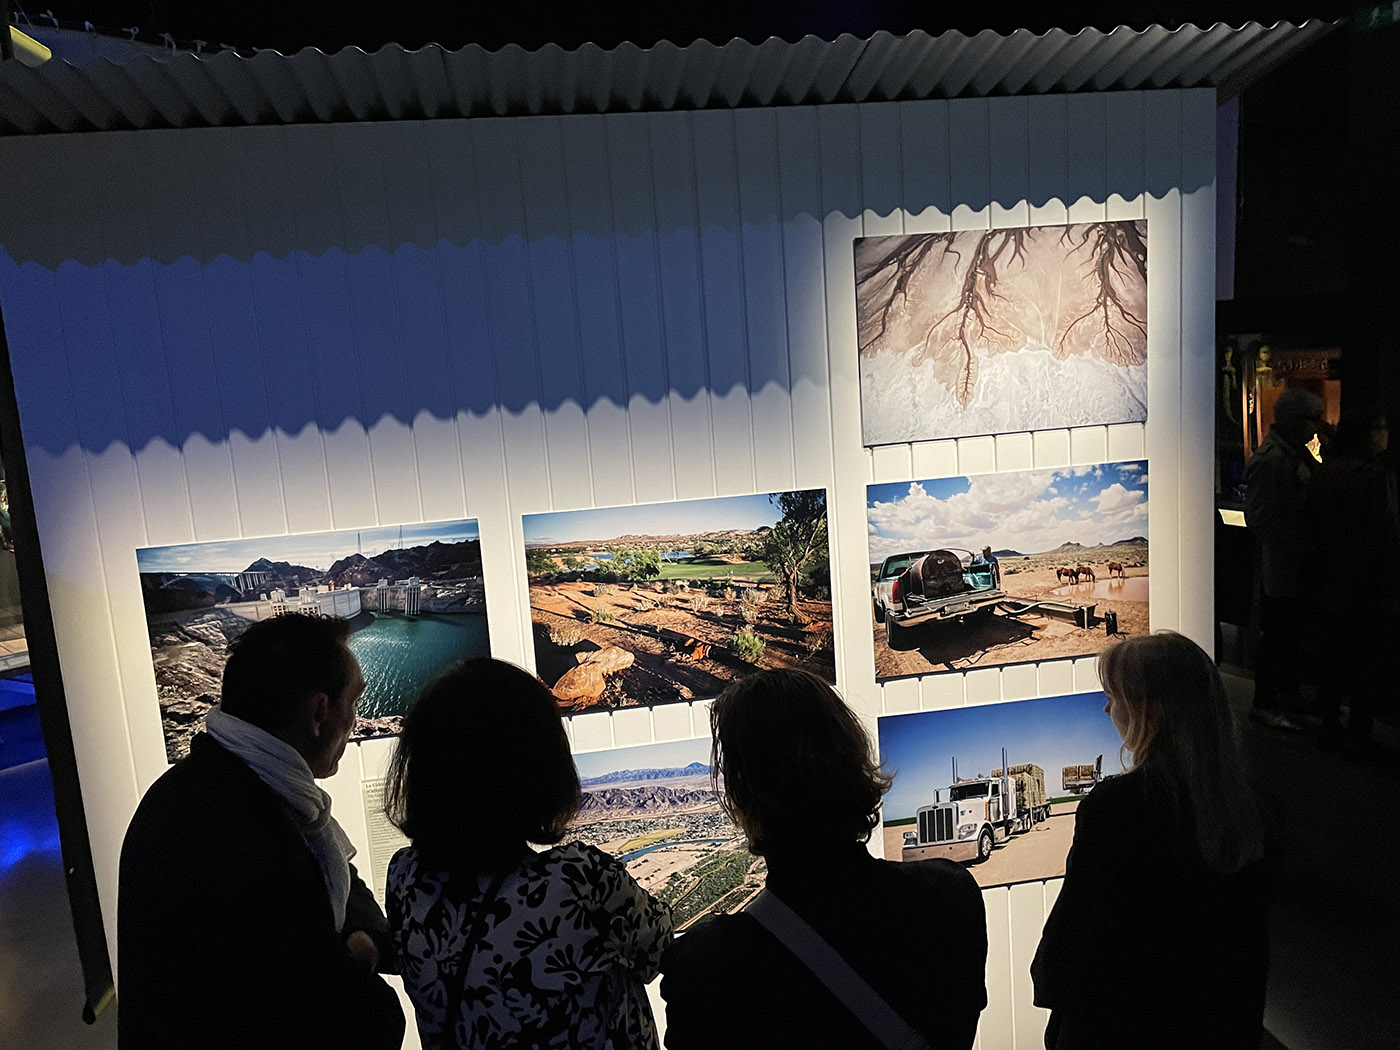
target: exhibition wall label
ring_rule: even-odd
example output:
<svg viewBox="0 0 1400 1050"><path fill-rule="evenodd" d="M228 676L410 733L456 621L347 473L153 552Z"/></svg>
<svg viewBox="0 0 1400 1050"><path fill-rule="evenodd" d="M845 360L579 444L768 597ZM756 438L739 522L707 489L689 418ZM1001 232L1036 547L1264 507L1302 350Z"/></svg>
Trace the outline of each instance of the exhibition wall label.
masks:
<svg viewBox="0 0 1400 1050"><path fill-rule="evenodd" d="M1079 802L1103 780L1123 772L1120 738L1104 708L1105 694L1094 692L1039 699L884 716L877 721L881 766L895 778L883 804L884 857L896 861L944 858L967 862L980 887L1063 877Z"/></svg>
<svg viewBox="0 0 1400 1050"><path fill-rule="evenodd" d="M855 242L856 313L864 442L866 446L977 435L1144 421L1147 415L1146 222L1132 221L859 238Z"/></svg>
<svg viewBox="0 0 1400 1050"><path fill-rule="evenodd" d="M1149 631L1147 461L1130 461L1048 470L1022 471L871 485L867 487L867 517L872 585L872 622L877 680L955 670L1092 655L1119 634L1143 634Z"/></svg>
<svg viewBox="0 0 1400 1050"><path fill-rule="evenodd" d="M745 838L721 806L710 779L710 742L708 738L645 745L574 755L584 792L580 813L566 834L618 857L643 887L672 907L678 933L704 915L736 911L763 887L767 868L762 858L749 854Z"/></svg>
<svg viewBox="0 0 1400 1050"><path fill-rule="evenodd" d="M731 682L757 669L796 667L835 680L825 490L804 490L524 516L524 536L536 669L567 713L713 698Z"/></svg>
<svg viewBox="0 0 1400 1050"><path fill-rule="evenodd" d="M217 700L228 645L252 623L285 612L310 612L347 619L352 627L348 645L360 663L366 683L352 740L398 734L406 708L430 679L452 662L490 654L477 521L471 519L141 549L136 552L168 759L175 762L188 751L190 738L203 727L204 715Z"/></svg>

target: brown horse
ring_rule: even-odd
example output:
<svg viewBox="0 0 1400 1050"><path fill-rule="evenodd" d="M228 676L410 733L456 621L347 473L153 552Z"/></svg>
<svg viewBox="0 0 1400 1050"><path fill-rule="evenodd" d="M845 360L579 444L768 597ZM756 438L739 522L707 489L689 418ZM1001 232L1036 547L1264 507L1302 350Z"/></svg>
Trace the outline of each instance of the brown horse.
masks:
<svg viewBox="0 0 1400 1050"><path fill-rule="evenodd" d="M1082 565L1077 567L1077 574L1081 580L1087 579L1090 583L1096 579L1092 566Z"/></svg>
<svg viewBox="0 0 1400 1050"><path fill-rule="evenodd" d="M1078 584L1079 570L1066 567L1061 567L1057 569L1057 579L1061 581L1068 579L1071 583Z"/></svg>
<svg viewBox="0 0 1400 1050"><path fill-rule="evenodd" d="M1109 562L1107 567L1110 578L1116 576L1120 578L1125 578L1125 572L1122 563L1118 562Z"/></svg>

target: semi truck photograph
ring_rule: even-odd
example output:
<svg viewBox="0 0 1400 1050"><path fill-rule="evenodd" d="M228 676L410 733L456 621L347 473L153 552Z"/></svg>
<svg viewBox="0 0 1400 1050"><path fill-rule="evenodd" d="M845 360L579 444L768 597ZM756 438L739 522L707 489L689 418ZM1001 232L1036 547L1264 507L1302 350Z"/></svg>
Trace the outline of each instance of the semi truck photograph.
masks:
<svg viewBox="0 0 1400 1050"><path fill-rule="evenodd" d="M963 778L957 777L957 759L953 758L953 779L947 790L948 802L941 801L941 791L936 794L934 804L922 807L917 811L915 829L904 832L903 859L914 860L942 857L957 860L987 861L996 846L1048 819L1051 808L1046 796L1044 774L1040 766L1030 763L1008 766L1004 747L1001 768L993 769L990 774Z"/></svg>
<svg viewBox="0 0 1400 1050"><path fill-rule="evenodd" d="M991 887L1063 876L1080 802L1094 785L1113 774L1104 772L1102 755L1117 756L1121 739L1105 711L1105 694L1095 691L1023 700L1001 701L880 716L877 725L881 765L894 779L883 803L880 841L885 859L912 862L939 857L965 863L979 886ZM1102 756L1091 766L1084 758Z"/></svg>

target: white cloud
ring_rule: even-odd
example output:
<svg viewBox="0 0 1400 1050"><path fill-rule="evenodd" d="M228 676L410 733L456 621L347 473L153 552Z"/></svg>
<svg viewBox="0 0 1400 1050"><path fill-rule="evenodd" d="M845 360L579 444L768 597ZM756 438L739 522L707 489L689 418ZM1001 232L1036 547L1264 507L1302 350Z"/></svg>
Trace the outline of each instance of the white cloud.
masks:
<svg viewBox="0 0 1400 1050"><path fill-rule="evenodd" d="M1130 490L1116 482L1104 489L1098 494L1096 502L1096 509L1099 513L1110 515L1143 502L1145 495L1141 490L1134 489Z"/></svg>
<svg viewBox="0 0 1400 1050"><path fill-rule="evenodd" d="M1144 532L1147 513L1145 493L1115 482L1097 489L1091 481L1082 495L1066 495L1057 484L1070 474L1081 478L1095 474L1094 467L1058 471L1034 471L972 476L967 491L942 499L935 498L918 482L912 483L904 496L868 507L868 528L872 561L899 552L945 547L974 551L989 543L994 549L1012 549L1028 554L1042 553L1070 541L1089 546L1118 540L1133 532Z"/></svg>

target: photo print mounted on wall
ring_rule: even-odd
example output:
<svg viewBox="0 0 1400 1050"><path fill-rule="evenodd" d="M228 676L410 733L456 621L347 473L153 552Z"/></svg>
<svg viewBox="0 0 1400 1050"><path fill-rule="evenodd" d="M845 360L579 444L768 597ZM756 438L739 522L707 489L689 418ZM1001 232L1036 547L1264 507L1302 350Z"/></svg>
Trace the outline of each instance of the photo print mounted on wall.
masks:
<svg viewBox="0 0 1400 1050"><path fill-rule="evenodd" d="M490 654L477 522L472 519L139 549L136 553L168 758L172 763L187 753L191 737L203 727L204 714L217 700L228 645L251 623L287 611L303 611L350 620L349 644L361 666L366 684L352 741L397 734L405 711L423 685L451 662Z"/></svg>
<svg viewBox="0 0 1400 1050"><path fill-rule="evenodd" d="M1135 221L873 237L855 240L856 305L864 445L874 445L1068 427L1145 421L1147 409L1146 223Z"/></svg>
<svg viewBox="0 0 1400 1050"><path fill-rule="evenodd" d="M1096 654L1115 635L1149 631L1147 511L1148 472L1145 460L1056 469L967 476L867 486L867 506L875 659L877 680L936 672Z"/></svg>
<svg viewBox="0 0 1400 1050"><path fill-rule="evenodd" d="M762 859L748 853L745 837L721 807L710 780L710 740L706 738L637 746L574 755L584 792L581 810L566 834L566 839L577 839L619 857L642 886L672 907L677 930L682 932L703 915L736 911L764 886L766 868Z"/></svg>
<svg viewBox="0 0 1400 1050"><path fill-rule="evenodd" d="M882 766L895 778L882 806L885 859L897 861L940 857L968 863L979 885L985 887L1064 876L1078 802L1103 779L1122 773L1121 740L1104 708L1104 693L1094 692L879 717L878 736Z"/></svg>
<svg viewBox="0 0 1400 1050"><path fill-rule="evenodd" d="M825 490L806 490L524 516L524 540L537 671L568 713L714 698L730 682L760 668L795 667L810 670L831 682L835 677Z"/></svg>

